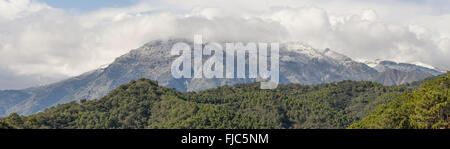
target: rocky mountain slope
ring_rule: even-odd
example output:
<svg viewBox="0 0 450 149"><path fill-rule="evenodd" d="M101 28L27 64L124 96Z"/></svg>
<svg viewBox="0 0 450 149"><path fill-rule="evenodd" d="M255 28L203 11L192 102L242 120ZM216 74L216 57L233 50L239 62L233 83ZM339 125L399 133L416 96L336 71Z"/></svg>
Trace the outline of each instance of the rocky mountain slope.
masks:
<svg viewBox="0 0 450 149"><path fill-rule="evenodd" d="M406 72L395 69L391 69L393 70L389 70L382 72L378 73L373 79L372 81L378 82L383 84L386 85L399 85L407 83L411 83L411 82L423 79L429 77L433 76L432 75L424 73L410 72Z"/></svg>

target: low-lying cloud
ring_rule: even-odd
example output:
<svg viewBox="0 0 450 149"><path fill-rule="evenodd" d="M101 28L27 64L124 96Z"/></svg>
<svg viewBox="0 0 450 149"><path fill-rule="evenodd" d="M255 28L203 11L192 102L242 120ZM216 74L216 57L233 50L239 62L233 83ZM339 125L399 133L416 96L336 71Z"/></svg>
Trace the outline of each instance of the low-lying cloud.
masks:
<svg viewBox="0 0 450 149"><path fill-rule="evenodd" d="M18 89L56 81L70 76L74 76L112 62L117 57L152 40L174 38L193 38L193 34L202 34L205 40L215 41L222 40L247 41L300 41L320 49L329 48L349 56L355 59L385 59L403 62L423 62L446 69L450 69L450 15L440 10L436 12L431 8L413 4L389 1L383 3L350 1L321 1L316 3L311 1L268 1L264 2L256 1L234 1L230 2L212 1L156 1L149 2L143 1L133 6L118 8L106 8L90 12L79 12L54 8L41 2L27 0L0 0L0 89Z"/></svg>

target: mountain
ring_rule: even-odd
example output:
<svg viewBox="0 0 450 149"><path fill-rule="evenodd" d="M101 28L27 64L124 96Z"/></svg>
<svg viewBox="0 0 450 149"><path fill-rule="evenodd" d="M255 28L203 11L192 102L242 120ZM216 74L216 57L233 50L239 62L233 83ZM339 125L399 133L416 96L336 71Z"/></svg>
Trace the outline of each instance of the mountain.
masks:
<svg viewBox="0 0 450 149"><path fill-rule="evenodd" d="M422 63L417 64L399 63L395 62L386 60L382 60L376 59L378 60L370 61L366 61L368 60L362 61L362 62L375 69L379 72L383 72L391 70L397 70L405 72L414 72L420 74L426 74L436 76L436 75L440 75L444 73L433 67Z"/></svg>
<svg viewBox="0 0 450 149"><path fill-rule="evenodd" d="M17 113L27 115L38 112L50 107L76 100L87 99L94 99L99 98L105 95L110 91L122 84L141 78L146 78L158 81L160 85L170 88L174 88L179 91L198 91L225 85L231 85L239 83L248 83L258 81L255 79L178 79L173 78L170 71L172 62L177 56L170 55L170 50L175 43L184 42L193 45L191 41L183 39L172 39L170 40L156 40L148 43L139 48L119 57L112 63L106 67L97 69L86 73L79 76L67 79L56 83L38 87L34 87L22 90L10 90L0 91L0 116L5 116L11 113ZM320 50L298 42L287 42L280 44L280 83L285 84L291 83L308 84L318 84L344 80L365 80L378 81L387 85L397 85L417 80L434 73L424 75L420 72L412 73L402 71L415 69L401 69L402 72L378 74L383 73L363 63L355 61L348 57L328 49ZM210 57L204 57L205 60Z"/></svg>
<svg viewBox="0 0 450 149"><path fill-rule="evenodd" d="M449 73L425 82L419 89L411 93L403 94L389 104L380 106L372 113L362 120L351 125L349 128L360 129L413 129L450 129L450 71Z"/></svg>
<svg viewBox="0 0 450 149"><path fill-rule="evenodd" d="M438 69L424 63L416 62L416 64L401 63L385 60L378 59L373 61L367 60L358 60L363 63L364 63L378 71L378 75L377 73L372 80L373 81L381 83L385 85L401 85L415 81L421 80L430 77L440 75L444 73Z"/></svg>
<svg viewBox="0 0 450 149"><path fill-rule="evenodd" d="M367 81L346 81L317 85L300 85L296 84L280 85L275 90L262 90L259 83L241 84L230 86L225 86L198 92L182 92L160 86L158 82L146 79L140 79L119 86L101 99L88 101L84 100L77 102L73 101L69 103L50 108L43 112L27 116L20 116L14 113L5 118L0 118L0 127L7 128L25 128L64 129L68 128L83 129L89 128L94 129L141 129L145 128L168 129L178 128L193 129L218 129L222 128L231 129L287 128L291 129L302 128L346 128L352 123L359 120L374 110L377 106L386 104L395 99L403 92L411 92L408 88L400 86L384 86L380 84Z"/></svg>
<svg viewBox="0 0 450 149"><path fill-rule="evenodd" d="M0 114L3 115L10 113L16 112L22 114L29 114L37 112L54 105L61 103L66 103L73 100L79 99L78 96L81 90L88 85L97 78L97 76L103 72L103 69L98 69L84 74L79 76L67 79L60 82L48 85L30 88L22 90L10 90L0 91Z"/></svg>
<svg viewBox="0 0 450 149"><path fill-rule="evenodd" d="M414 72L406 72L395 69L391 69L383 72L378 73L373 79L373 81L381 83L385 85L399 85L407 83L411 83L411 82L427 78L428 77L429 77L434 75L420 73Z"/></svg>

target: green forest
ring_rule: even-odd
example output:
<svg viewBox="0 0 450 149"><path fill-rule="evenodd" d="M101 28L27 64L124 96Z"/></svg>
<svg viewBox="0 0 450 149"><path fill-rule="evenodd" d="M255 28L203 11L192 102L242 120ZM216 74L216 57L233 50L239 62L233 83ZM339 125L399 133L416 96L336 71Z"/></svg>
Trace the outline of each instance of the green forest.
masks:
<svg viewBox="0 0 450 149"><path fill-rule="evenodd" d="M358 129L450 129L450 72L446 75L424 82L421 88L410 93L405 93L400 96L389 104L385 105L381 105L372 113L362 120L351 125L349 128Z"/></svg>
<svg viewBox="0 0 450 149"><path fill-rule="evenodd" d="M230 86L225 86L198 92L179 92L175 90L159 86L158 82L146 79L139 79L120 86L101 99L89 100L84 99L56 106L34 115L22 116L14 113L0 120L0 128L13 129L184 129L262 129L266 128L287 129L330 128L430 128L438 129L443 128L449 128L449 96L450 72L448 74L403 86L384 86L380 84L367 81L343 81L318 85L305 85L293 84L281 85L275 90L261 90L259 83L241 84Z"/></svg>

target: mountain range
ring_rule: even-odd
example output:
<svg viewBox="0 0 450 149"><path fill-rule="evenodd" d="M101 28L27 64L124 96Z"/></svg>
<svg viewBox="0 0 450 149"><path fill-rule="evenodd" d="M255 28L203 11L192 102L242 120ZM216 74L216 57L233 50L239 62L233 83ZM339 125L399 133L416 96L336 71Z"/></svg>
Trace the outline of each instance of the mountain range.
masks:
<svg viewBox="0 0 450 149"><path fill-rule="evenodd" d="M0 91L0 116L6 116L11 113L15 113L27 115L39 112L45 109L56 105L84 99L96 99L104 96L110 91L122 84L127 83L131 80L136 80L140 78L146 78L158 81L159 85L169 88L173 88L182 92L199 91L220 86L231 85L239 83L248 83L258 81L255 79L189 79L185 78L177 79L173 78L170 71L172 61L178 57L170 54L170 50L175 43L184 42L192 45L191 41L184 39L171 39L169 40L157 40L149 42L141 47L133 50L126 54L116 58L114 62L105 67L99 68L75 77L69 78L56 83L37 87L33 87L21 90L6 90ZM385 85L399 85L422 79L428 77L438 75L444 73L438 70L412 64L401 63L397 63L390 61L379 61L368 64L352 60L351 58L328 49L314 49L313 47L297 42L286 42L280 44L280 83L285 84L294 83L307 85L334 82L344 80L363 80L379 82ZM210 57L204 57L205 60Z"/></svg>

